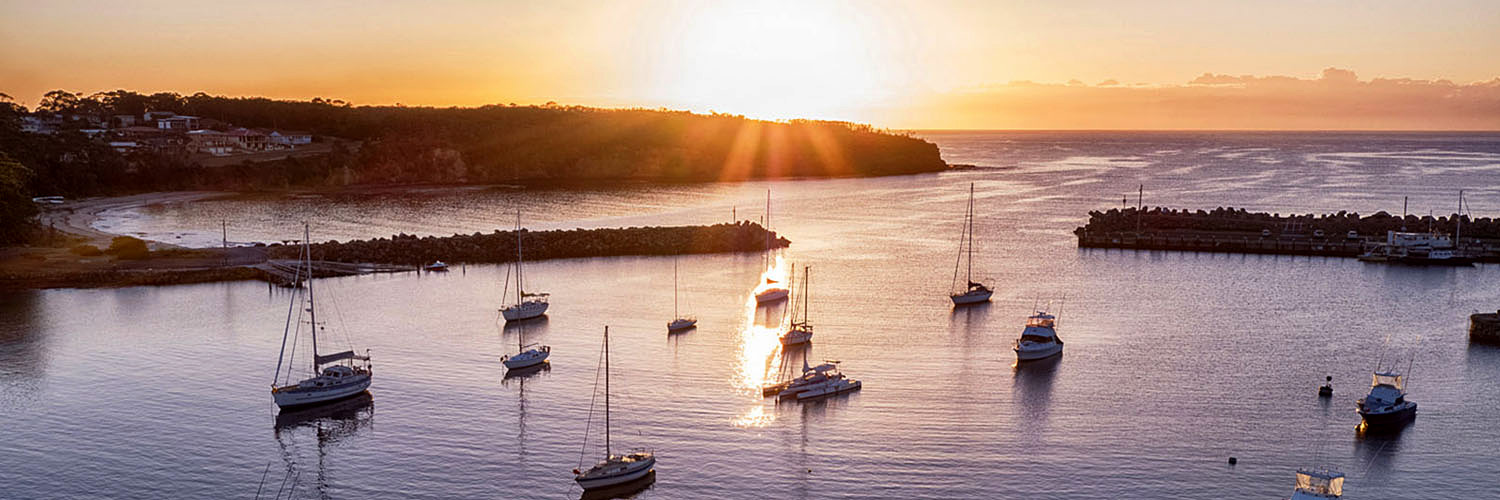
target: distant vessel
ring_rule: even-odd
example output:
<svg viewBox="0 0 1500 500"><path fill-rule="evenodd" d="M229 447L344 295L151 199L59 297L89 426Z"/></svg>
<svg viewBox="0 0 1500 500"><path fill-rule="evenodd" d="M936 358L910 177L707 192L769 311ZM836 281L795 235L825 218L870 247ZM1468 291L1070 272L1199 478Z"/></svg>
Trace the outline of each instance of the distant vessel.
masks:
<svg viewBox="0 0 1500 500"><path fill-rule="evenodd" d="M1320 500L1337 499L1341 497L1344 478L1344 474L1336 471L1326 470L1299 469L1296 474L1297 478L1295 488L1290 500Z"/></svg>
<svg viewBox="0 0 1500 500"><path fill-rule="evenodd" d="M1384 243L1375 245L1358 258L1360 260L1370 262L1391 262L1416 265L1470 266L1479 260L1462 249L1462 228L1464 205L1463 190L1459 194L1459 210L1455 215L1455 231L1452 237L1431 230L1426 233L1395 231L1387 231L1387 238Z"/></svg>
<svg viewBox="0 0 1500 500"><path fill-rule="evenodd" d="M1064 344L1057 335L1055 330L1056 322L1056 317L1044 311L1038 311L1029 317L1021 337L1014 342L1013 349L1019 361L1039 360L1060 354Z"/></svg>
<svg viewBox="0 0 1500 500"><path fill-rule="evenodd" d="M669 333L685 330L696 327L697 321L696 317L692 316L683 316L678 313L678 262L674 257L674 319L666 325Z"/></svg>
<svg viewBox="0 0 1500 500"><path fill-rule="evenodd" d="M502 358L502 363L510 370L515 370L527 368L539 365L546 362L550 354L550 346L532 344L533 348L527 349L528 346L524 344L524 336L525 330L523 326L517 335L518 343L518 353L513 355L509 355Z"/></svg>
<svg viewBox="0 0 1500 500"><path fill-rule="evenodd" d="M518 209L516 228L517 245L516 278L516 284L517 302L501 310L505 321L513 321L524 320L539 317L546 313L549 307L550 294L544 293L528 293L524 291L523 282L523 256L521 242L520 212Z"/></svg>
<svg viewBox="0 0 1500 500"><path fill-rule="evenodd" d="M1415 417L1417 409L1417 403L1405 399L1406 393L1404 388L1405 376L1392 370L1378 371L1373 373L1371 391L1363 398L1356 401L1357 411L1362 419L1365 430L1383 430L1399 427Z"/></svg>
<svg viewBox="0 0 1500 500"><path fill-rule="evenodd" d="M794 399L803 392L813 389L829 381L844 378L838 367L839 361L835 360L828 360L815 367L809 367L805 358L803 364L802 374L796 378L783 385L781 390L776 393L779 399Z"/></svg>
<svg viewBox="0 0 1500 500"><path fill-rule="evenodd" d="M974 186L971 182L971 187L965 225L961 236L959 261L963 261L966 252L967 258L966 290L962 292L950 293L950 298L954 305L965 305L990 301L993 291L981 283L975 282L972 275L973 261L973 242ZM954 281L956 283L960 262L955 262Z"/></svg>
<svg viewBox="0 0 1500 500"><path fill-rule="evenodd" d="M445 272L449 270L449 265L440 260L426 266L425 265L425 270L432 272Z"/></svg>
<svg viewBox="0 0 1500 500"><path fill-rule="evenodd" d="M840 377L830 379L822 383L811 386L797 394L798 401L804 401L838 394L848 392L857 391L862 388L862 383L858 380L848 378L839 373Z"/></svg>
<svg viewBox="0 0 1500 500"><path fill-rule="evenodd" d="M613 455L611 449L610 432L609 362L608 329L606 325L604 335L604 346L603 350L605 394L605 422L606 454L604 460L585 471L574 469L575 481L585 490L611 487L637 480L652 472L655 464L654 454L649 451L638 451L625 455Z"/></svg>
<svg viewBox="0 0 1500 500"><path fill-rule="evenodd" d="M768 276L763 283L759 285L755 297L757 304L765 304L772 303L787 299L790 291L773 278ZM765 267L768 271L772 268L771 243L771 221L770 217L771 203L770 193L768 189L765 220Z"/></svg>
<svg viewBox="0 0 1500 500"><path fill-rule="evenodd" d="M306 286L293 293L283 337L281 353L271 391L276 404L284 410L336 401L363 393L371 385L372 373L369 355L357 355L353 350L324 355L319 352L318 337L319 331L325 329L317 322L313 292L312 267L310 252L310 228L305 224L303 245L298 273L306 271ZM305 306L298 310L296 325L300 329L302 311L308 312L312 347L312 369L315 376L293 384L278 385L281 375L282 361L285 357L288 337L293 333L292 311L300 302ZM287 359L288 369L286 382L290 382L291 359Z"/></svg>
<svg viewBox="0 0 1500 500"><path fill-rule="evenodd" d="M803 305L801 320L798 320L795 309L793 311L793 318L788 330L779 336L780 343L784 346L790 346L804 344L810 341L813 335L813 329L808 318L808 304L809 296L808 277L810 273L810 267L804 267L804 282L801 291L801 298Z"/></svg>

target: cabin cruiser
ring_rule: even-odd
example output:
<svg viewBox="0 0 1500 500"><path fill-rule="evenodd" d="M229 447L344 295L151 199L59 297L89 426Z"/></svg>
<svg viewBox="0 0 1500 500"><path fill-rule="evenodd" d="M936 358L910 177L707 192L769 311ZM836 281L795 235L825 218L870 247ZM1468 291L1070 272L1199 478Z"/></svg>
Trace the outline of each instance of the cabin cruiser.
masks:
<svg viewBox="0 0 1500 500"><path fill-rule="evenodd" d="M1296 474L1297 478L1295 488L1290 500L1320 500L1337 499L1341 497L1344 479L1344 474L1336 471L1326 470L1299 469Z"/></svg>
<svg viewBox="0 0 1500 500"><path fill-rule="evenodd" d="M1392 370L1375 372L1372 377L1372 387L1366 397L1356 401L1357 411L1361 417L1365 428L1375 430L1399 426L1414 418L1417 410L1417 403L1405 399L1404 376Z"/></svg>
<svg viewBox="0 0 1500 500"><path fill-rule="evenodd" d="M1453 239L1447 234L1388 231L1386 242L1374 245L1358 258L1368 262L1390 262L1419 265L1449 265L1466 266L1471 265L1477 260L1457 248Z"/></svg>
<svg viewBox="0 0 1500 500"><path fill-rule="evenodd" d="M858 380L848 378L841 375L837 378L832 378L822 383L809 387L796 395L798 401L804 401L838 394L848 392L856 391L861 389L862 383Z"/></svg>
<svg viewBox="0 0 1500 500"><path fill-rule="evenodd" d="M809 367L804 358L802 375L790 381L778 394L778 399L790 399L795 398L801 393L819 386L831 380L844 378L838 367L839 362L831 360L814 367Z"/></svg>
<svg viewBox="0 0 1500 500"><path fill-rule="evenodd" d="M449 270L449 265L440 260L432 263L424 267L424 269L430 272L445 272Z"/></svg>
<svg viewBox="0 0 1500 500"><path fill-rule="evenodd" d="M1019 361L1029 361L1047 358L1061 353L1064 343L1057 335L1055 329L1056 317L1050 314L1039 311L1029 317L1021 337L1014 342L1013 348Z"/></svg>

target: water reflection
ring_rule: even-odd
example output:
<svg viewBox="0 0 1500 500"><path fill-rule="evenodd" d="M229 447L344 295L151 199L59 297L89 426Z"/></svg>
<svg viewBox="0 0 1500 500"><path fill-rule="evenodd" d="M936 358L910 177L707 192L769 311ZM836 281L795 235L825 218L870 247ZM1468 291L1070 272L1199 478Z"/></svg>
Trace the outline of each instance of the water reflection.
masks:
<svg viewBox="0 0 1500 500"><path fill-rule="evenodd" d="M1012 397L1019 405L1022 427L1038 430L1046 430L1050 412L1054 379L1064 355L1060 354L1044 359L1026 362L1019 361L1012 365L1014 372Z"/></svg>
<svg viewBox="0 0 1500 500"><path fill-rule="evenodd" d="M518 408L517 427L518 459L524 460L527 454L526 445L527 434L526 425L527 418L526 407L527 403L526 386L528 380L538 378L551 370L551 362L544 362L538 365L516 370L508 370L502 379L502 386L508 386L513 385L517 386L517 402Z"/></svg>
<svg viewBox="0 0 1500 500"><path fill-rule="evenodd" d="M1356 430L1356 437L1355 441L1356 453L1359 463L1363 464L1365 478L1382 477L1387 477L1396 470L1396 457L1399 451L1402 434L1399 427L1391 432L1366 432L1362 423Z"/></svg>
<svg viewBox="0 0 1500 500"><path fill-rule="evenodd" d="M310 432L316 443L316 468L313 484L320 498L331 498L331 485L326 462L329 447L352 437L371 427L373 423L373 396L367 391L348 399L308 409L281 413L275 419L274 434L280 448L288 476L295 478L288 488L295 491L304 482L303 471L298 459L300 454L298 441Z"/></svg>
<svg viewBox="0 0 1500 500"><path fill-rule="evenodd" d="M5 318L0 324L0 407L18 407L24 402L35 400L40 392L38 385L44 375L46 358L41 325L38 324L39 294L32 292L17 293L0 295L0 318Z"/></svg>

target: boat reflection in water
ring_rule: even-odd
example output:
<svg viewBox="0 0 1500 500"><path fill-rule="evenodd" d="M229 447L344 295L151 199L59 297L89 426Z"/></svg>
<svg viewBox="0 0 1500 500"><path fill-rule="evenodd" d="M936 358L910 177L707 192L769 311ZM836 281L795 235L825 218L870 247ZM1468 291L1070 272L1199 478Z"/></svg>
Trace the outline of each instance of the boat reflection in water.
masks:
<svg viewBox="0 0 1500 500"><path fill-rule="evenodd" d="M527 455L526 442L527 432L526 423L527 419L526 406L527 402L526 387L527 382L540 378L543 374L551 372L551 363L544 363L539 365L518 369L508 370L503 377L501 382L502 386L517 385L517 398L518 410L517 424L518 460L524 460Z"/></svg>
<svg viewBox="0 0 1500 500"><path fill-rule="evenodd" d="M631 482L609 487L589 490L585 490L579 498L582 500L630 499L651 488L654 484L656 477L656 470L651 470L645 476Z"/></svg>
<svg viewBox="0 0 1500 500"><path fill-rule="evenodd" d="M1040 442L1041 436L1048 428L1054 381L1063 356L1061 354L1033 361L1018 361L1012 365L1013 373L1012 399L1018 406L1020 415L1023 419L1022 426L1032 431L1024 433L1028 439Z"/></svg>
<svg viewBox="0 0 1500 500"><path fill-rule="evenodd" d="M320 498L325 498L330 495L328 471L325 461L328 457L328 447L339 443L356 435L371 426L373 422L373 396L366 391L349 398L325 405L294 411L284 411L278 414L275 420L274 433L277 442L281 449L288 477L294 478L291 484L283 485L293 491L300 489L300 484L306 480L299 465L297 439L309 428L316 440L316 471L312 480Z"/></svg>

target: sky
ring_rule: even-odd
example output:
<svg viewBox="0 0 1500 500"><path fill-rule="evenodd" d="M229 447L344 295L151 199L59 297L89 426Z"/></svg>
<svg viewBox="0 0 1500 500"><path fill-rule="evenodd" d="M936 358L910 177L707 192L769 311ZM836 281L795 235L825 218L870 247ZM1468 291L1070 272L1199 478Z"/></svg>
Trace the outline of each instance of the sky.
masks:
<svg viewBox="0 0 1500 500"><path fill-rule="evenodd" d="M300 99L323 97L373 105L472 106L501 103L663 108L739 114L766 119L809 118L847 120L898 129L1295 129L1500 130L1500 2L1459 0L1150 1L868 1L772 0L752 2L645 0L615 1L260 1L249 3L144 0L121 2L0 0L0 91L29 106L52 88L87 93L118 89Z"/></svg>

